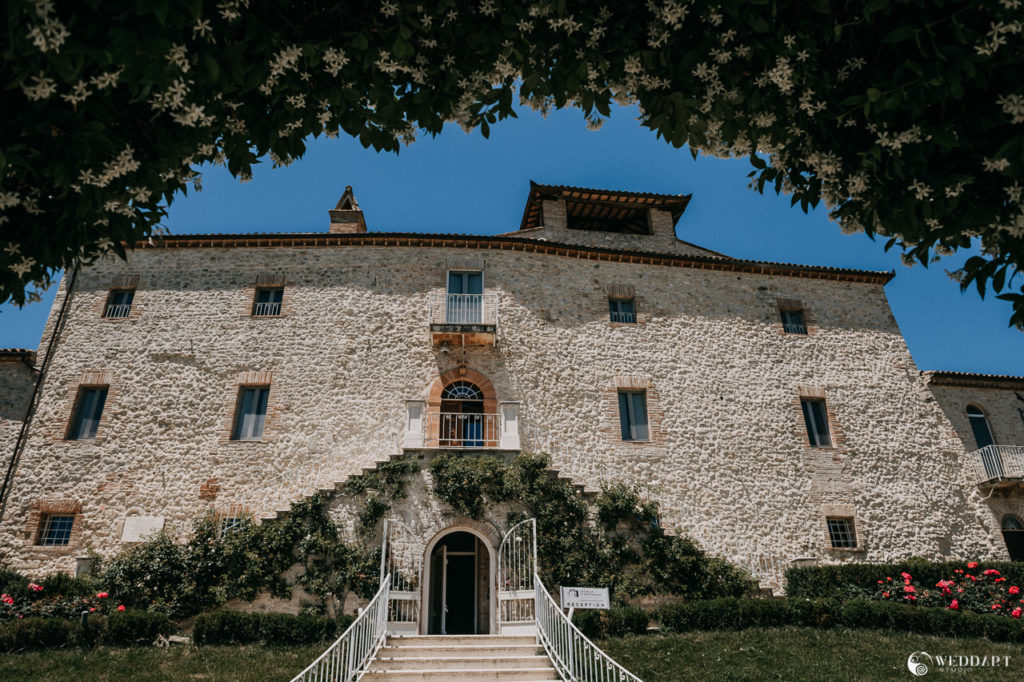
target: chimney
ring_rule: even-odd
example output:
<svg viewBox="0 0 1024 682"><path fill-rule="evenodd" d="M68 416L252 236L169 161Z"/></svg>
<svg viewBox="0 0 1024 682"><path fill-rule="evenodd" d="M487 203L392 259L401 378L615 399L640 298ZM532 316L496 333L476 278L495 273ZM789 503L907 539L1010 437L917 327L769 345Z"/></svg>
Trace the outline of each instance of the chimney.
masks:
<svg viewBox="0 0 1024 682"><path fill-rule="evenodd" d="M329 211L330 218L329 233L344 234L366 233L367 230L363 214L354 198L352 187L348 185L335 208Z"/></svg>

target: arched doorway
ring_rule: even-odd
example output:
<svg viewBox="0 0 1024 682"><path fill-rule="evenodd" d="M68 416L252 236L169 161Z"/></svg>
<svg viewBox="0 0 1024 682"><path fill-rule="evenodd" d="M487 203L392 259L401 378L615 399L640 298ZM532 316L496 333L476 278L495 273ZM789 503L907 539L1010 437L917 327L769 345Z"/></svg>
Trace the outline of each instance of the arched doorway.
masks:
<svg viewBox="0 0 1024 682"><path fill-rule="evenodd" d="M1016 516L1012 514L1005 514L1001 520L1001 527L1002 533L1008 552L1011 561L1024 561L1024 523Z"/></svg>
<svg viewBox="0 0 1024 682"><path fill-rule="evenodd" d="M465 529L452 529L437 538L427 546L424 602L425 606L425 634L461 635L466 634L487 634L491 633L493 568L491 545L478 533Z"/></svg>

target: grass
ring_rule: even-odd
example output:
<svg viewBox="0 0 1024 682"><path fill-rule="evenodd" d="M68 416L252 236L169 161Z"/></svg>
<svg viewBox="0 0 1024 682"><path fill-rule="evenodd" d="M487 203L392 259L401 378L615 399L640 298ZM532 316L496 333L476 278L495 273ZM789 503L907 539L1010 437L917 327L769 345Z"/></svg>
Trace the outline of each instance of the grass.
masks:
<svg viewBox="0 0 1024 682"><path fill-rule="evenodd" d="M227 646L157 648L153 647L54 650L0 655L0 680L37 681L132 681L147 682L179 680L262 682L266 680L289 680L322 653L326 643L312 646L293 647Z"/></svg>
<svg viewBox="0 0 1024 682"><path fill-rule="evenodd" d="M931 664L925 678L984 680L1024 680L1024 646L993 642L983 639L961 639L868 630L828 630L788 627L775 629L755 628L738 631L705 632L612 639L599 642L600 646L618 662L647 682L741 680L785 680L789 682L832 680L860 681L917 679L907 669L907 657L918 650L932 654L1010 656L1008 669L980 668L953 675Z"/></svg>
<svg viewBox="0 0 1024 682"><path fill-rule="evenodd" d="M774 629L753 628L741 631L705 632L612 639L599 643L614 658L647 682L767 680L805 681L840 680L845 681L913 680L906 666L908 656L914 651L958 655L1010 656L1009 669L978 668L952 677L932 666L926 679L1024 680L1024 646L994 643L981 639L959 639L866 630L824 630L791 627ZM57 650L0 655L0 680L137 681L145 682L170 680L239 681L289 680L322 652L323 645L296 647L227 646L77 650Z"/></svg>

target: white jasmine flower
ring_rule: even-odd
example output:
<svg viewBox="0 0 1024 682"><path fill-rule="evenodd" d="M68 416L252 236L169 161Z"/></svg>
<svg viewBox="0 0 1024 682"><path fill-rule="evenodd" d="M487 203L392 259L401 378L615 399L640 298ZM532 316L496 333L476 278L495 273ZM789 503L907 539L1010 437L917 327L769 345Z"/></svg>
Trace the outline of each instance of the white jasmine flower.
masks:
<svg viewBox="0 0 1024 682"><path fill-rule="evenodd" d="M106 89L115 85L123 70L123 68L116 71L102 73L91 78L90 81L98 90Z"/></svg>
<svg viewBox="0 0 1024 682"><path fill-rule="evenodd" d="M182 71L182 73L187 73L191 66L187 56L187 49L185 45L177 44L173 44L165 57L168 63L172 64Z"/></svg>
<svg viewBox="0 0 1024 682"><path fill-rule="evenodd" d="M331 47L326 50L323 55L324 69L332 76L337 76L349 61L343 50Z"/></svg>
<svg viewBox="0 0 1024 682"><path fill-rule="evenodd" d="M49 98L56 92L57 88L55 81L51 78L45 77L44 72L40 71L39 75L32 76L32 84L26 85L23 81L21 88L24 93L29 100L37 100Z"/></svg>
<svg viewBox="0 0 1024 682"><path fill-rule="evenodd" d="M91 94L86 81L82 80L73 85L70 93L62 95L60 97L74 106L83 101Z"/></svg>
<svg viewBox="0 0 1024 682"><path fill-rule="evenodd" d="M384 15L389 17L397 14L399 10L399 6L394 2L388 0L381 4L380 12Z"/></svg>
<svg viewBox="0 0 1024 682"><path fill-rule="evenodd" d="M1011 117L1011 124L1024 123L1024 96L1017 94L1009 94L1011 95L1002 96L997 99L997 103L1002 107L1004 113Z"/></svg>
<svg viewBox="0 0 1024 682"><path fill-rule="evenodd" d="M206 38L212 41L212 26L209 19L197 19L195 24L193 27L193 39L200 38Z"/></svg>
<svg viewBox="0 0 1024 682"><path fill-rule="evenodd" d="M47 16L41 25L36 25L29 31L27 35L41 52L53 51L58 54L61 47L70 35L70 33L62 23L54 17Z"/></svg>
<svg viewBox="0 0 1024 682"><path fill-rule="evenodd" d="M930 198L932 190L925 184L915 179L907 189L913 192L917 200L922 201Z"/></svg>
<svg viewBox="0 0 1024 682"><path fill-rule="evenodd" d="M1001 172L1010 166L1010 162L1004 158L992 159L986 158L982 160L982 165L984 170L990 172Z"/></svg>
<svg viewBox="0 0 1024 682"><path fill-rule="evenodd" d="M24 257L20 262L10 265L9 269L13 272L20 278L26 275L36 263L35 259L28 257Z"/></svg>

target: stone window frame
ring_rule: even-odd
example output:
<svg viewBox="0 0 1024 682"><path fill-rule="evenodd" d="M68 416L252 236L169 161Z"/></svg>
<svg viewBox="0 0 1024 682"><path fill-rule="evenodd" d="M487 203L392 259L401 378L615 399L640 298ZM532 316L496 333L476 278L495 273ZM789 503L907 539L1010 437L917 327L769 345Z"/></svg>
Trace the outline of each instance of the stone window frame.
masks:
<svg viewBox="0 0 1024 682"><path fill-rule="evenodd" d="M772 325L776 329L778 334L784 335L788 337L799 338L814 336L819 330L814 312L801 299L789 298L777 298L773 311L775 320ZM782 311L798 311L802 313L806 330L806 334L802 334L786 331L782 321Z"/></svg>
<svg viewBox="0 0 1024 682"><path fill-rule="evenodd" d="M801 385L797 387L797 394L792 403L796 418L794 430L794 434L802 444L803 448L812 451L833 451L846 452L846 437L834 412L833 401L827 398L826 389L818 387ZM803 415L802 400L820 400L824 402L831 444L827 446L821 446L811 445Z"/></svg>
<svg viewBox="0 0 1024 682"><path fill-rule="evenodd" d="M273 384L273 371L246 371L238 374L230 392L224 401L220 442L236 446L258 446L276 441L276 426L281 408L277 399L280 389ZM262 434L259 440L237 440L233 438L236 419L241 403L242 390L246 388L259 388L264 387L269 389L268 399Z"/></svg>
<svg viewBox="0 0 1024 682"><path fill-rule="evenodd" d="M120 394L120 384L109 371L83 371L78 381L67 390L64 400L60 404L59 413L65 416L53 422L43 434L51 442L77 443L98 445L105 442L110 427L111 417ZM82 389L107 387L107 394L102 415L98 425L96 438L91 439L69 439L80 393Z"/></svg>
<svg viewBox="0 0 1024 682"><path fill-rule="evenodd" d="M609 385L602 389L601 401L604 418L597 431L604 436L605 441L619 447L632 448L656 446L664 446L664 434L662 426L664 419L664 413L659 393L655 384L646 377L635 375L615 375ZM648 421L648 440L622 440L619 412L619 392L644 391L646 395L646 405Z"/></svg>
<svg viewBox="0 0 1024 682"><path fill-rule="evenodd" d="M25 543L34 550L39 551L58 553L81 550L82 543L82 524L84 520L81 501L70 498L47 498L34 500L29 504L28 514L24 528L24 535ZM45 521L52 516L73 516L73 521L68 543L61 545L44 545L38 544L43 530Z"/></svg>
<svg viewBox="0 0 1024 682"><path fill-rule="evenodd" d="M821 506L819 513L820 527L822 531L823 546L826 551L837 553L856 553L866 551L864 520L857 515L855 506L851 504L826 504ZM850 521L854 533L855 545L851 547L834 547L828 525L828 519L845 519Z"/></svg>
<svg viewBox="0 0 1024 682"><path fill-rule="evenodd" d="M294 282L289 282L284 274L276 273L262 273L257 275L255 279L243 289L246 304L243 313L239 316L255 320L272 320L287 317L294 313L294 292L296 288ZM282 289L282 299L279 313L275 315L254 315L257 291L261 289L278 289Z"/></svg>
<svg viewBox="0 0 1024 682"><path fill-rule="evenodd" d="M140 275L136 274L115 276L111 281L104 297L98 298L93 307L97 317L106 322L114 323L137 319L142 315L143 307L139 294ZM107 307L113 292L128 290L133 292L132 301L128 315L123 317L108 317L106 313Z"/></svg>

